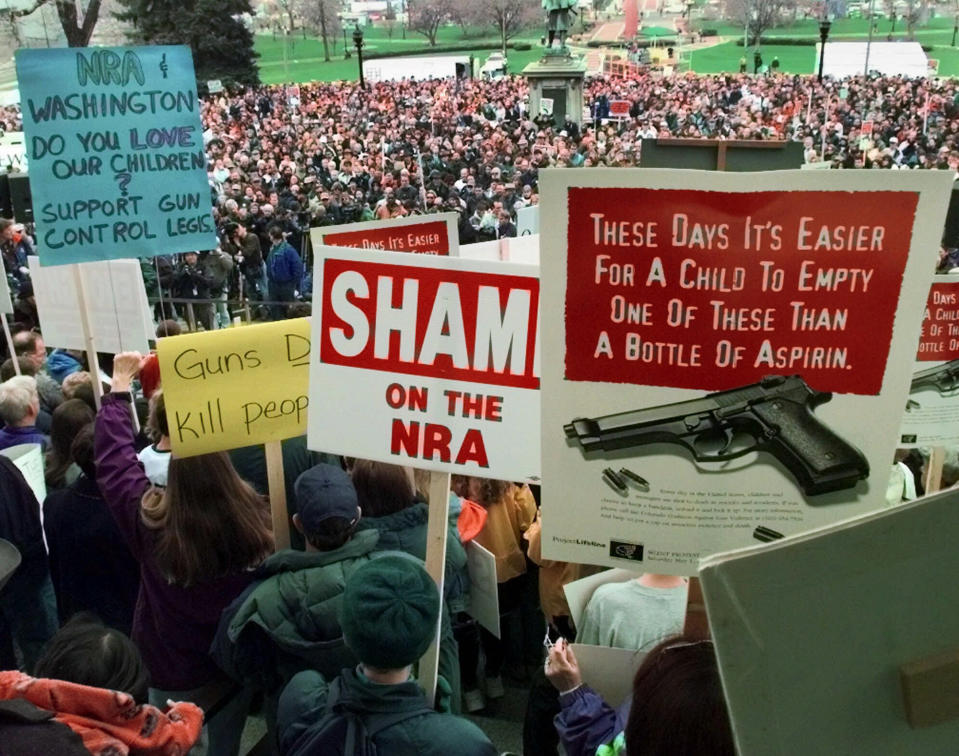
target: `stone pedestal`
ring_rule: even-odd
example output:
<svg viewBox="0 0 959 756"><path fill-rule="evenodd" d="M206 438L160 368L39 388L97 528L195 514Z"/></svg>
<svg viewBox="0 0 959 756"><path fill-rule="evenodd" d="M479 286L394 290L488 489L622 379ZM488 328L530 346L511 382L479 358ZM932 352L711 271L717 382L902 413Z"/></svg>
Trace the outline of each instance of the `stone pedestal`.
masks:
<svg viewBox="0 0 959 756"><path fill-rule="evenodd" d="M564 54L552 54L548 52L543 58L528 65L523 71L529 82L530 88L530 116L534 119L543 112L542 105L552 103L553 121L556 127L561 127L567 114L571 120L581 126L584 101L583 85L586 69L585 61L581 57Z"/></svg>

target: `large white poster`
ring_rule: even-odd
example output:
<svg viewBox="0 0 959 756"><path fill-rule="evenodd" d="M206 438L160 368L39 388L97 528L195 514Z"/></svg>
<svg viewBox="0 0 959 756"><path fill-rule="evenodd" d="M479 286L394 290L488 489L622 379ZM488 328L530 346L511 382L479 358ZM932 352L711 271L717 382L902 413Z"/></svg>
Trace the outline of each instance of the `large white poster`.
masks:
<svg viewBox="0 0 959 756"><path fill-rule="evenodd" d="M889 175L878 188L873 173L849 171L829 175L799 171L737 174L668 170L544 172L542 180L543 248L552 251L542 259L543 312L556 314L543 335L543 500L552 515L544 524L543 553L547 558L673 574L695 574L698 557L776 534L791 534L882 506L910 379L923 309L952 177L934 172Z"/></svg>
<svg viewBox="0 0 959 756"><path fill-rule="evenodd" d="M537 334L539 286L536 267L426 255L385 255L380 251L319 246L316 250L308 429L310 448L427 469L511 480L538 480L540 473L539 432L539 372Z"/></svg>
<svg viewBox="0 0 959 756"><path fill-rule="evenodd" d="M87 305L96 351L111 353L134 350L146 353L149 349L148 341L155 334L139 262L135 260L114 260L79 264L84 277ZM81 350L86 349L73 266L41 266L37 257L31 255L29 263L44 342L51 347Z"/></svg>

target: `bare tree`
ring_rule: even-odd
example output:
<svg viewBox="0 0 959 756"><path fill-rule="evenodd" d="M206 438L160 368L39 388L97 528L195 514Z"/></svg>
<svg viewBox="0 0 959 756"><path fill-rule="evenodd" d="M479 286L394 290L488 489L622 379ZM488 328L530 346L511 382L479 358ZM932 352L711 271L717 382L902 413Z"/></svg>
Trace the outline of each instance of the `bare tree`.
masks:
<svg viewBox="0 0 959 756"><path fill-rule="evenodd" d="M387 0L387 3L384 15L384 24L388 38L391 42L393 36L397 20L397 16L391 0Z"/></svg>
<svg viewBox="0 0 959 756"><path fill-rule="evenodd" d="M324 61L330 61L330 39L335 40L341 29L341 21L338 15L340 5L337 0L298 0L297 4L299 13L307 24L313 28L322 41L324 50Z"/></svg>
<svg viewBox="0 0 959 756"><path fill-rule="evenodd" d="M31 14L46 3L48 0L36 0L32 5L22 8L10 8L9 5L0 9L0 17L9 27L11 36L16 47L20 47L23 43L18 22L22 18Z"/></svg>
<svg viewBox="0 0 959 756"><path fill-rule="evenodd" d="M284 29L286 34L293 35L297 28L297 21L299 6L301 3L297 0L270 0L264 5L268 15L275 26L279 28Z"/></svg>
<svg viewBox="0 0 959 756"><path fill-rule="evenodd" d="M491 19L500 36L502 52L506 55L508 41L537 22L543 16L539 5L532 3L527 0L492 0L489 4L482 7L482 12L486 17Z"/></svg>
<svg viewBox="0 0 959 756"><path fill-rule="evenodd" d="M915 40L915 30L917 26L928 18L929 5L928 0L905 0L906 4L902 17L906 24L907 34L908 39Z"/></svg>
<svg viewBox="0 0 959 756"><path fill-rule="evenodd" d="M98 20L102 0L53 0L63 32L70 47L84 47L88 45ZM43 6L48 5L51 0L36 0L30 5L15 9L8 6L0 9L0 18L4 18L10 22L15 39L19 42L19 30L15 27L19 19L30 15Z"/></svg>
<svg viewBox="0 0 959 756"><path fill-rule="evenodd" d="M56 0L56 9L69 47L84 47L88 46L98 19L101 4L101 0L89 0L81 17L82 0Z"/></svg>
<svg viewBox="0 0 959 756"><path fill-rule="evenodd" d="M783 13L790 4L787 0L726 0L726 18L747 30L747 43L758 44L764 32L778 25L783 17Z"/></svg>
<svg viewBox="0 0 959 756"><path fill-rule="evenodd" d="M885 13L891 20L891 25L889 33L891 36L895 31L895 27L897 19L896 4L896 0L884 0L883 4Z"/></svg>
<svg viewBox="0 0 959 756"><path fill-rule="evenodd" d="M408 5L408 24L410 29L425 36L429 42L430 46L436 46L438 31L442 23L449 19L451 4L450 0L417 0L415 5Z"/></svg>
<svg viewBox="0 0 959 756"><path fill-rule="evenodd" d="M48 2L48 0L34 0L32 5L21 8L10 8L9 5L0 9L0 16L10 19L18 19L29 15Z"/></svg>
<svg viewBox="0 0 959 756"><path fill-rule="evenodd" d="M475 35L478 28L490 24L490 17L486 10L486 6L473 0L449 0L449 19L460 27L463 38L471 37L471 29Z"/></svg>

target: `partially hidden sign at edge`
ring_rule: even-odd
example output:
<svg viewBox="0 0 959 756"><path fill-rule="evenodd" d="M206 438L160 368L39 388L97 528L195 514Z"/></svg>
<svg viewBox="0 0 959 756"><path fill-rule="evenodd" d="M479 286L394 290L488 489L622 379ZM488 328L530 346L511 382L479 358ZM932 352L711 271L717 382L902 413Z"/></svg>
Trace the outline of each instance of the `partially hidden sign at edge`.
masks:
<svg viewBox="0 0 959 756"><path fill-rule="evenodd" d="M930 290L923 316L922 327L910 389L900 433L900 446L906 447L951 446L959 443L959 276L946 274L936 276Z"/></svg>
<svg viewBox="0 0 959 756"><path fill-rule="evenodd" d="M168 424L174 452L179 456L190 456L286 439L305 434L309 400L307 395L310 352L309 319L300 319L165 338L158 341L158 351Z"/></svg>
<svg viewBox="0 0 959 756"><path fill-rule="evenodd" d="M314 359L310 372L310 414L308 443L311 448L427 469L514 480L539 480L539 375L537 325L539 286L536 266L419 255L384 255L378 251L316 247L313 329Z"/></svg>
<svg viewBox="0 0 959 756"><path fill-rule="evenodd" d="M183 46L40 49L17 50L16 57L41 265L52 265L209 249L216 246L195 78L190 48Z"/></svg>
<svg viewBox="0 0 959 756"><path fill-rule="evenodd" d="M317 227L312 230L314 244L324 244L332 246L439 255L458 255L457 213L444 213L338 225L327 227Z"/></svg>

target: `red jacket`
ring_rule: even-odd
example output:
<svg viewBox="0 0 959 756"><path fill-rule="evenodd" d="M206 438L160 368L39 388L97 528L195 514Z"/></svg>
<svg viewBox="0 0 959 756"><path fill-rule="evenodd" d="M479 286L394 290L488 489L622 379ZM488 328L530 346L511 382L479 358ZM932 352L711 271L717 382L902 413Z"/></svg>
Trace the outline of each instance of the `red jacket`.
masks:
<svg viewBox="0 0 959 756"><path fill-rule="evenodd" d="M54 720L67 726L82 739L84 747L95 756L114 754L137 756L180 756L187 753L199 737L203 723L203 712L192 703L174 703L164 712L150 705L137 705L128 694L56 680L33 678L16 671L2 671L0 675L0 700L23 699L37 707L54 713Z"/></svg>

